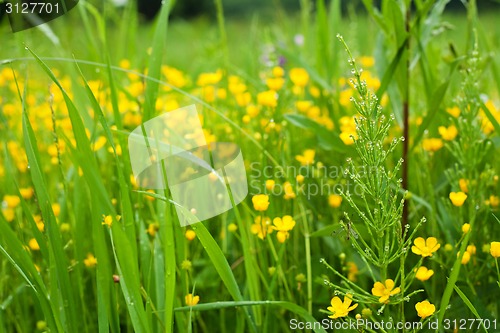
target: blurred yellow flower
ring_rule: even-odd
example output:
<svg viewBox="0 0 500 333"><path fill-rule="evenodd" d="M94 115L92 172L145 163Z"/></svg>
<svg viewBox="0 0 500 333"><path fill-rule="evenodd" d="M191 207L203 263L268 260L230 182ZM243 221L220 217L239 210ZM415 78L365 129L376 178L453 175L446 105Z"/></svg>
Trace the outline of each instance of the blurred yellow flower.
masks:
<svg viewBox="0 0 500 333"><path fill-rule="evenodd" d="M275 185L275 181L271 179L270 180L266 180L265 184L266 188L268 191L272 191L273 190Z"/></svg>
<svg viewBox="0 0 500 333"><path fill-rule="evenodd" d="M423 149L426 151L431 152L435 152L442 148L443 147L443 143L441 139L437 138L427 138L429 139L424 139L422 142Z"/></svg>
<svg viewBox="0 0 500 333"><path fill-rule="evenodd" d="M227 228L228 228L228 231L231 232L235 232L238 228L236 224L232 223L230 223Z"/></svg>
<svg viewBox="0 0 500 333"><path fill-rule="evenodd" d="M190 229L188 229L187 231L186 229L185 235L186 239L189 239L187 240L192 241L196 236L196 234L194 230Z"/></svg>
<svg viewBox="0 0 500 333"><path fill-rule="evenodd" d="M458 191L460 192L450 192L449 197L449 198L452 202L453 205L458 207L462 206L467 198L467 194L464 193L464 192Z"/></svg>
<svg viewBox="0 0 500 333"><path fill-rule="evenodd" d="M280 243L284 243L285 241L289 236L289 231L291 231L294 227L296 223L290 215L286 215L281 218L277 217L273 219L273 230L274 230L278 231L277 236L277 238Z"/></svg>
<svg viewBox="0 0 500 333"><path fill-rule="evenodd" d="M15 218L15 210L11 208L2 208L2 213L7 222L12 222Z"/></svg>
<svg viewBox="0 0 500 333"><path fill-rule="evenodd" d="M113 223L113 217L110 215L103 215L103 220L102 224L104 225L108 225L106 226L111 227ZM120 215L117 215L116 218L117 221L120 221L121 217Z"/></svg>
<svg viewBox="0 0 500 333"><path fill-rule="evenodd" d="M459 108L457 106L450 108L446 109L446 112L453 116L453 117L458 118L461 112Z"/></svg>
<svg viewBox="0 0 500 333"><path fill-rule="evenodd" d="M209 85L214 85L218 83L222 78L222 69L221 71L220 69L215 72L209 73L201 73L198 77L197 81L197 85L203 87Z"/></svg>
<svg viewBox="0 0 500 333"><path fill-rule="evenodd" d="M464 223L462 226L462 231L465 235L466 234L470 231L470 224L468 223Z"/></svg>
<svg viewBox="0 0 500 333"><path fill-rule="evenodd" d="M276 77L283 77L285 73L284 74L284 69L281 67L278 66L274 67L272 71L272 75Z"/></svg>
<svg viewBox="0 0 500 333"><path fill-rule="evenodd" d="M40 250L40 247L36 239L35 238L31 238L33 239L30 239L28 245L31 250L36 251Z"/></svg>
<svg viewBox="0 0 500 333"><path fill-rule="evenodd" d="M273 108L277 106L278 95L275 91L271 90L261 92L257 94L257 100L258 104L264 106L271 107Z"/></svg>
<svg viewBox="0 0 500 333"><path fill-rule="evenodd" d="M350 281L355 282L357 279L357 275L359 274L359 270L357 265L353 262L350 261L346 263L348 271L348 275L347 276Z"/></svg>
<svg viewBox="0 0 500 333"><path fill-rule="evenodd" d="M159 229L159 227L158 223L150 223L147 228L146 231L150 236L154 237Z"/></svg>
<svg viewBox="0 0 500 333"><path fill-rule="evenodd" d="M309 75L305 69L301 68L292 68L289 73L290 77L290 79L293 83L296 86L301 87L305 87L307 84L309 80Z"/></svg>
<svg viewBox="0 0 500 333"><path fill-rule="evenodd" d="M3 204L5 207L6 208L11 208L13 209L17 207L20 203L20 199L18 196L14 195L5 195L3 198Z"/></svg>
<svg viewBox="0 0 500 333"><path fill-rule="evenodd" d="M465 251L463 257L462 255L461 264L465 265L466 264L470 261L471 255L468 251ZM460 255L460 252L457 253L457 259Z"/></svg>
<svg viewBox="0 0 500 333"><path fill-rule="evenodd" d="M89 253L85 259L83 261L85 266L89 268L95 267L97 263L97 260L93 254Z"/></svg>
<svg viewBox="0 0 500 333"><path fill-rule="evenodd" d="M500 242L493 241L495 242L491 242L490 247L490 254L495 258L499 258L500 256Z"/></svg>
<svg viewBox="0 0 500 333"><path fill-rule="evenodd" d="M296 176L296 179L297 183L302 184L304 181L305 177L302 175L300 174Z"/></svg>
<svg viewBox="0 0 500 333"><path fill-rule="evenodd" d="M420 266L416 271L416 278L421 281L425 281L429 279L434 273L434 271L427 268L423 266Z"/></svg>
<svg viewBox="0 0 500 333"><path fill-rule="evenodd" d="M269 234L273 232L273 228L271 223L271 219L269 217L265 217L257 216L254 220L254 222L251 227L251 232L256 235L261 239L265 238L267 234Z"/></svg>
<svg viewBox="0 0 500 333"><path fill-rule="evenodd" d="M26 200L28 200L32 198L34 194L33 188L29 187L30 188L20 188L20 192L22 197Z"/></svg>
<svg viewBox="0 0 500 333"><path fill-rule="evenodd" d="M254 195L252 198L252 202L255 210L260 211L266 211L268 208L270 203L269 200L269 196L265 194L257 194L259 195Z"/></svg>
<svg viewBox="0 0 500 333"><path fill-rule="evenodd" d="M438 131L442 138L443 139L447 141L451 141L454 140L458 133L458 132L457 128L453 125L452 125L448 127L443 126L439 126Z"/></svg>
<svg viewBox="0 0 500 333"><path fill-rule="evenodd" d="M471 255L475 255L477 251L477 249L475 245L471 244L472 245L468 245L466 249L466 251L470 253Z"/></svg>
<svg viewBox="0 0 500 333"><path fill-rule="evenodd" d="M355 141L358 137L357 133L354 131L342 131L339 136L345 145L350 145L354 144L354 139Z"/></svg>
<svg viewBox="0 0 500 333"><path fill-rule="evenodd" d="M189 293L189 294L185 296L185 302L187 306L194 306L198 304L200 299L200 297L198 296L193 296L193 294Z"/></svg>
<svg viewBox="0 0 500 333"><path fill-rule="evenodd" d="M468 187L469 181L465 179L461 178L459 181L459 186L462 192L467 193L468 193Z"/></svg>
<svg viewBox="0 0 500 333"><path fill-rule="evenodd" d="M372 294L375 296L380 297L379 300L380 303L388 303L389 301L389 297L397 294L401 291L400 287L394 288L395 286L395 282L391 279L386 279L384 284L381 282L375 282L375 283L372 289Z"/></svg>
<svg viewBox="0 0 500 333"><path fill-rule="evenodd" d="M287 200L288 200L296 198L296 195L290 182L286 182L283 184L284 192L285 190L284 199Z"/></svg>
<svg viewBox="0 0 500 333"><path fill-rule="evenodd" d="M358 305L359 304L355 304L351 306L352 302L352 297L354 297L350 294L346 294L343 301L337 296L336 296L331 299L331 306L326 309L332 313L333 314L329 316L329 318L336 319L342 317L344 317L348 315L350 311L354 310Z"/></svg>
<svg viewBox="0 0 500 333"><path fill-rule="evenodd" d="M342 197L340 195L336 194L330 194L328 197L328 203L330 207L336 208L340 207L342 201Z"/></svg>
<svg viewBox="0 0 500 333"><path fill-rule="evenodd" d="M412 246L412 252L423 257L431 257L435 251L436 252L440 247L440 245L435 237L428 237L425 241L423 237L419 237L414 240L414 246Z"/></svg>
<svg viewBox="0 0 500 333"><path fill-rule="evenodd" d="M490 195L489 200L490 207L491 206L495 208L499 206L500 204L500 197L498 196Z"/></svg>
<svg viewBox="0 0 500 333"><path fill-rule="evenodd" d="M303 151L302 155L297 155L296 154L295 159L300 162L302 166L306 166L314 163L315 154L315 150L313 149L305 149L307 150Z"/></svg>
<svg viewBox="0 0 500 333"><path fill-rule="evenodd" d="M435 306L426 300L425 301L416 303L415 308L417 311L418 316L424 319L434 314L435 310Z"/></svg>
<svg viewBox="0 0 500 333"><path fill-rule="evenodd" d="M266 80L266 84L269 89L273 91L277 91L281 89L283 86L285 82L285 81L283 78L279 77L277 78L267 78Z"/></svg>

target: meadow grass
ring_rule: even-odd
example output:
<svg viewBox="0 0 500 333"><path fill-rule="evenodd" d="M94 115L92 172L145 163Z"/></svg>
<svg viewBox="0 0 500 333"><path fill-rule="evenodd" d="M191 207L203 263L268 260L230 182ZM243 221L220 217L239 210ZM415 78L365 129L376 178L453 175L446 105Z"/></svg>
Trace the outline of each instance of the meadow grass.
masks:
<svg viewBox="0 0 500 333"><path fill-rule="evenodd" d="M383 1L380 10L364 0L366 11L349 10L340 14L340 1L300 1L302 11L290 14L278 7L275 11L233 19L224 16L221 0L216 0L216 22L203 17L193 21L169 20L167 0L154 24L141 24L132 5L116 11L110 4L81 2L74 11L48 25L51 30L32 29L11 35L3 25L0 55L0 197L2 201L0 220L0 332L128 332L284 332L298 330L324 332L332 327L311 324L327 318L329 326L359 320L425 324L422 329L360 328L353 331L380 332L452 331L465 326L470 331L498 332L500 283L497 263L500 256L498 161L500 106L499 31L495 12L478 14L473 0L462 13L447 13L445 1L417 1L407 17L408 1ZM126 140L131 131L153 117L195 103L201 114L205 140L237 142L246 162L249 197L231 210L201 223L189 207L182 207L181 214L195 223L181 228L171 193L141 188L133 176ZM311 323L305 328L291 327L291 321Z"/></svg>

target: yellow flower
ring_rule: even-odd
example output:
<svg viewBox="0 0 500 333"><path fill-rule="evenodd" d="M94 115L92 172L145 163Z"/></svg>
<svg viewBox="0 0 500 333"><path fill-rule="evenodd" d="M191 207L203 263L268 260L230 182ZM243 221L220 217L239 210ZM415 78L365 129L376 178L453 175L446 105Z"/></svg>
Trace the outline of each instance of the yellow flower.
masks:
<svg viewBox="0 0 500 333"><path fill-rule="evenodd" d="M3 198L3 203L6 207L4 208L9 208L13 209L17 207L20 203L20 199L18 196L14 195L5 195Z"/></svg>
<svg viewBox="0 0 500 333"><path fill-rule="evenodd" d="M301 68L292 68L289 73L291 81L293 82L295 86L301 87L305 87L307 84L309 80L309 75L305 69Z"/></svg>
<svg viewBox="0 0 500 333"><path fill-rule="evenodd" d="M185 233L185 237L190 241L192 241L196 236L196 234L194 230L190 229L188 229Z"/></svg>
<svg viewBox="0 0 500 333"><path fill-rule="evenodd" d="M28 245L31 250L36 251L40 250L39 244L38 243L36 239L35 238L31 238L28 244Z"/></svg>
<svg viewBox="0 0 500 333"><path fill-rule="evenodd" d="M269 78L266 80L266 84L269 89L275 91L276 91L280 90L283 86L285 81L283 78L279 77L277 78Z"/></svg>
<svg viewBox="0 0 500 333"><path fill-rule="evenodd" d="M268 191L272 191L273 190L275 185L275 181L273 180L266 180L265 184L266 188Z"/></svg>
<svg viewBox="0 0 500 333"><path fill-rule="evenodd" d="M460 192L450 192L449 197L449 198L452 202L453 205L458 207L462 206L464 202L467 198L467 194L463 193L465 192L458 191Z"/></svg>
<svg viewBox="0 0 500 333"><path fill-rule="evenodd" d="M328 202L330 207L336 208L340 207L342 201L342 197L340 195L336 194L330 194L328 198Z"/></svg>
<svg viewBox="0 0 500 333"><path fill-rule="evenodd" d="M471 244L472 245L468 245L466 249L466 251L470 253L471 255L475 255L477 251L477 249L475 245Z"/></svg>
<svg viewBox="0 0 500 333"><path fill-rule="evenodd" d="M437 151L443 147L443 143L441 139L437 138L427 138L429 139L425 139L422 141L422 145L424 150L429 152L433 152Z"/></svg>
<svg viewBox="0 0 500 333"><path fill-rule="evenodd" d="M462 255L461 264L463 265L467 264L470 261L471 255L468 251L465 251L463 257ZM460 252L457 253L457 259L460 255Z"/></svg>
<svg viewBox="0 0 500 333"><path fill-rule="evenodd" d="M252 202L255 210L260 211L266 211L268 208L270 203L269 200L269 196L265 194L259 194L252 197Z"/></svg>
<svg viewBox="0 0 500 333"><path fill-rule="evenodd" d="M15 218L15 210L11 208L2 208L2 213L7 222L12 222Z"/></svg>
<svg viewBox="0 0 500 333"><path fill-rule="evenodd" d="M296 198L296 195L290 182L286 182L283 184L284 192L285 190L284 199L287 200L288 200Z"/></svg>
<svg viewBox="0 0 500 333"><path fill-rule="evenodd" d="M418 316L424 319L434 314L435 310L435 306L426 300L422 302L418 302L415 306L415 308L417 311Z"/></svg>
<svg viewBox="0 0 500 333"><path fill-rule="evenodd" d="M94 255L89 253L87 256L87 258L83 260L85 266L89 268L95 267L97 263L97 260Z"/></svg>
<svg viewBox="0 0 500 333"><path fill-rule="evenodd" d="M446 109L446 113L447 112L451 115L456 118L458 118L458 116L459 116L461 112L459 108L455 106L456 107Z"/></svg>
<svg viewBox="0 0 500 333"><path fill-rule="evenodd" d="M355 304L351 306L352 300L352 295L347 293L344 297L344 301L342 303L342 300L337 296L333 297L331 300L331 306L327 308L333 314L329 316L329 318L336 319L342 317L344 317L348 315L350 311L354 310L358 305L359 304Z"/></svg>
<svg viewBox="0 0 500 333"><path fill-rule="evenodd" d="M416 278L421 281L425 281L429 279L434 273L434 271L427 268L423 266L420 266L416 271Z"/></svg>
<svg viewBox="0 0 500 333"><path fill-rule="evenodd" d="M280 243L284 243L285 241L289 236L289 231L291 231L294 227L296 223L290 215L286 215L282 217L284 218L275 217L273 221L273 230L277 230L278 231L277 236L277 238Z"/></svg>
<svg viewBox="0 0 500 333"><path fill-rule="evenodd" d="M113 223L113 219L111 215L106 215L108 216L103 215L103 220L102 224L104 225L108 225L106 226L111 227ZM117 215L116 218L117 221L120 221L121 217L120 215Z"/></svg>
<svg viewBox="0 0 500 333"><path fill-rule="evenodd" d="M489 202L491 206L496 208L497 207L500 205L500 198L498 196L490 195L489 200Z"/></svg>
<svg viewBox="0 0 500 333"><path fill-rule="evenodd" d="M238 228L236 224L232 223L227 226L229 227L227 227L229 232L235 232Z"/></svg>
<svg viewBox="0 0 500 333"><path fill-rule="evenodd" d="M457 128L453 125L452 125L448 127L443 126L439 126L438 131L442 138L447 141L451 141L454 140L458 133L458 132Z"/></svg>
<svg viewBox="0 0 500 333"><path fill-rule="evenodd" d="M354 139L355 141L358 137L357 133L353 131L342 131L339 136L345 145L350 145L354 144Z"/></svg>
<svg viewBox="0 0 500 333"><path fill-rule="evenodd" d="M297 183L302 184L305 178L303 175L300 174L296 176L296 179Z"/></svg>
<svg viewBox="0 0 500 333"><path fill-rule="evenodd" d="M209 73L203 73L199 75L197 81L197 85L203 87L209 85L214 85L218 83L222 78L222 71L220 70L215 71L217 72Z"/></svg>
<svg viewBox="0 0 500 333"><path fill-rule="evenodd" d="M198 296L193 296L193 294L189 293L191 294L186 295L185 298L185 302L187 306L194 306L198 304L200 299L200 297Z"/></svg>
<svg viewBox="0 0 500 333"><path fill-rule="evenodd" d="M468 193L468 187L469 181L465 179L461 178L459 181L459 186L462 192L467 193Z"/></svg>
<svg viewBox="0 0 500 333"><path fill-rule="evenodd" d="M273 232L273 228L271 224L271 220L269 217L265 217L257 216L254 220L254 224L252 224L251 229L252 234L256 234L260 239L264 239L265 238L267 234L269 234Z"/></svg>
<svg viewBox="0 0 500 333"><path fill-rule="evenodd" d="M493 241L495 242L491 242L490 249L490 254L495 258L499 258L500 256L500 242Z"/></svg>
<svg viewBox="0 0 500 333"><path fill-rule="evenodd" d="M150 223L146 231L150 236L154 237L159 229L159 225L156 223Z"/></svg>
<svg viewBox="0 0 500 333"><path fill-rule="evenodd" d="M470 231L470 224L468 223L464 223L462 227L462 231L465 235L466 234Z"/></svg>
<svg viewBox="0 0 500 333"><path fill-rule="evenodd" d="M306 166L314 163L315 154L315 150L313 149L308 149L303 152L303 155L296 155L295 159L301 163L301 165Z"/></svg>
<svg viewBox="0 0 500 333"><path fill-rule="evenodd" d="M423 237L419 237L414 240L414 246L412 246L412 252L423 257L431 257L433 253L437 251L440 247L440 245L435 237L428 237L425 241Z"/></svg>
<svg viewBox="0 0 500 333"><path fill-rule="evenodd" d="M278 77L283 77L285 73L284 74L284 69L281 67L277 66L273 68L272 71L273 76Z"/></svg>
<svg viewBox="0 0 500 333"><path fill-rule="evenodd" d="M271 90L268 90L257 94L257 101L259 105L271 107L273 108L277 106L278 95L275 91Z"/></svg>
<svg viewBox="0 0 500 333"><path fill-rule="evenodd" d="M385 283L379 282L375 282L375 283L372 289L372 294L375 296L380 297L379 300L380 303L388 303L389 301L389 297L397 294L401 291L400 287L394 288L395 284L393 280L391 279L386 279Z"/></svg>
<svg viewBox="0 0 500 333"><path fill-rule="evenodd" d="M22 197L26 200L28 200L32 198L34 193L33 190L34 189L30 187L28 188L20 188L20 192Z"/></svg>
<svg viewBox="0 0 500 333"><path fill-rule="evenodd" d="M347 264L348 272L348 276L347 276L349 280L354 282L357 280L357 276L359 272L357 265L353 262L350 261L345 264Z"/></svg>
<svg viewBox="0 0 500 333"><path fill-rule="evenodd" d="M298 100L300 101L296 101L295 104L296 107L299 112L306 112L311 108L313 104L311 101L305 100Z"/></svg>

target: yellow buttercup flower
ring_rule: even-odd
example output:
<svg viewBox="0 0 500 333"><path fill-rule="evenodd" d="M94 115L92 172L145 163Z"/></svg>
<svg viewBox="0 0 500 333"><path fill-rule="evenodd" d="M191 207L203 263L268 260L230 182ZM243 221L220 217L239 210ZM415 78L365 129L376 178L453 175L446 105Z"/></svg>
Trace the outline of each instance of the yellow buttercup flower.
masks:
<svg viewBox="0 0 500 333"><path fill-rule="evenodd" d="M292 68L289 73L290 77L290 79L293 83L296 86L301 87L305 87L307 84L309 80L309 75L305 69L301 68Z"/></svg>
<svg viewBox="0 0 500 333"><path fill-rule="evenodd" d="M414 246L412 246L412 252L423 257L431 257L435 251L436 252L440 247L440 245L435 237L428 237L425 241L423 237L419 237L414 240Z"/></svg>
<svg viewBox="0 0 500 333"><path fill-rule="evenodd" d="M330 207L336 208L340 207L342 201L342 197L340 195L336 194L330 194L328 198L328 202Z"/></svg>
<svg viewBox="0 0 500 333"><path fill-rule="evenodd" d="M36 239L35 238L31 238L28 244L28 245L31 250L36 251L40 250L40 247Z"/></svg>
<svg viewBox="0 0 500 333"><path fill-rule="evenodd" d="M428 301L426 300L422 302L418 302L415 306L415 308L417 311L418 316L424 319L434 314L435 310L435 306Z"/></svg>
<svg viewBox="0 0 500 333"><path fill-rule="evenodd" d="M302 166L306 166L314 163L315 154L315 150L313 149L308 149L304 151L302 155L296 155L296 160L300 162Z"/></svg>
<svg viewBox="0 0 500 333"><path fill-rule="evenodd" d="M375 296L380 297L379 300L380 303L388 303L389 301L389 297L397 294L401 291L400 287L394 288L395 286L395 282L391 279L386 279L385 283L379 282L375 282L375 283L372 289L372 294Z"/></svg>
<svg viewBox="0 0 500 333"><path fill-rule="evenodd" d="M500 242L493 241L495 242L491 242L490 247L490 254L495 258L499 258L500 256Z"/></svg>
<svg viewBox="0 0 500 333"><path fill-rule="evenodd" d="M185 302L187 306L194 306L198 304L200 299L199 295L195 296L193 294L189 293L189 294L185 296Z"/></svg>
<svg viewBox="0 0 500 333"><path fill-rule="evenodd" d="M453 205L458 207L462 206L467 198L467 194L464 194L466 193L459 191L461 192L450 192L449 197L449 198L452 202Z"/></svg>
<svg viewBox="0 0 500 333"><path fill-rule="evenodd" d="M455 106L455 107L450 108L446 109L446 112L453 116L453 117L458 118L461 112L459 108Z"/></svg>
<svg viewBox="0 0 500 333"><path fill-rule="evenodd" d="M466 234L470 231L470 227L471 228L469 223L464 223L462 226L462 231L465 235Z"/></svg>
<svg viewBox="0 0 500 333"><path fill-rule="evenodd" d="M500 197L498 196L490 195L489 200L489 202L490 206L495 208L499 206L500 204Z"/></svg>
<svg viewBox="0 0 500 333"><path fill-rule="evenodd" d="M285 81L283 78L279 77L277 78L270 78L266 79L266 83L267 87L271 90L276 91L280 90L283 86L285 82Z"/></svg>
<svg viewBox="0 0 500 333"><path fill-rule="evenodd" d="M188 229L187 231L186 229L185 235L186 239L189 239L187 240L192 241L196 236L196 234L194 230L190 229Z"/></svg>
<svg viewBox="0 0 500 333"><path fill-rule="evenodd" d="M7 222L12 222L15 218L15 210L11 208L2 208L2 213Z"/></svg>
<svg viewBox="0 0 500 333"><path fill-rule="evenodd" d="M159 229L159 227L158 223L150 223L147 228L146 231L150 236L154 237Z"/></svg>
<svg viewBox="0 0 500 333"><path fill-rule="evenodd" d="M271 90L270 90L258 93L257 97L257 101L259 105L275 108L277 105L278 95L275 91Z"/></svg>
<svg viewBox="0 0 500 333"><path fill-rule="evenodd" d="M427 268L423 266L420 266L416 271L416 278L421 281L425 281L429 279L434 273L434 271Z"/></svg>
<svg viewBox="0 0 500 333"><path fill-rule="evenodd" d="M269 196L265 194L259 194L252 197L252 202L255 210L260 211L266 211L268 208L270 203L269 200Z"/></svg>
<svg viewBox="0 0 500 333"><path fill-rule="evenodd" d="M359 274L359 270L357 265L353 262L350 261L346 263L348 271L348 275L347 276L349 280L355 282L357 279L357 275Z"/></svg>
<svg viewBox="0 0 500 333"><path fill-rule="evenodd" d="M424 139L422 142L423 149L426 151L431 152L435 152L442 148L443 147L443 143L441 139L437 138L427 138L429 139Z"/></svg>
<svg viewBox="0 0 500 333"><path fill-rule="evenodd" d="M342 317L344 317L348 315L350 311L354 310L358 305L358 304L351 305L352 303L352 297L354 297L350 294L346 294L343 301L337 296L333 297L331 300L331 306L326 309L333 313L329 317L329 318L336 319Z"/></svg>
<svg viewBox="0 0 500 333"><path fill-rule="evenodd" d="M273 228L271 223L271 219L269 217L265 217L257 216L254 220L254 222L251 227L251 232L256 235L261 239L265 238L267 234L269 234L273 232Z"/></svg>
<svg viewBox="0 0 500 333"><path fill-rule="evenodd" d="M275 185L275 181L273 180L266 180L265 184L266 188L268 191L272 191L273 190Z"/></svg>
<svg viewBox="0 0 500 333"><path fill-rule="evenodd" d="M94 255L89 253L85 259L83 261L85 266L89 268L95 267L97 263L97 260Z"/></svg>
<svg viewBox="0 0 500 333"><path fill-rule="evenodd" d="M274 230L278 231L277 236L277 238L280 243L284 243L285 241L289 236L289 231L291 231L294 227L296 223L290 215L286 215L282 218L278 217L273 219L273 230Z"/></svg>
<svg viewBox="0 0 500 333"><path fill-rule="evenodd" d="M209 73L203 73L199 75L197 81L197 85L203 87L209 85L214 85L218 83L222 78L222 71L220 70L215 71L217 72Z"/></svg>
<svg viewBox="0 0 500 333"><path fill-rule="evenodd" d="M465 179L461 178L459 181L459 186L462 192L467 193L468 193L468 187L469 181Z"/></svg>
<svg viewBox="0 0 500 333"><path fill-rule="evenodd" d="M296 195L290 182L286 182L283 184L283 188L285 192L284 197L285 200L288 200L296 198Z"/></svg>
<svg viewBox="0 0 500 333"><path fill-rule="evenodd" d="M104 225L108 225L106 226L111 227L113 223L113 219L111 215L103 215L103 220L102 224ZM120 215L117 215L116 218L117 221L120 221L121 217Z"/></svg>
<svg viewBox="0 0 500 333"><path fill-rule="evenodd" d="M458 132L457 128L453 125L452 125L448 127L443 126L439 126L438 131L441 136L443 140L450 141L454 140L458 133Z"/></svg>
<svg viewBox="0 0 500 333"><path fill-rule="evenodd" d="M227 228L228 228L228 231L231 232L235 232L238 228L236 224L232 223L230 223Z"/></svg>
<svg viewBox="0 0 500 333"><path fill-rule="evenodd" d="M302 184L304 181L305 177L302 175L300 174L296 176L296 180L298 184Z"/></svg>
<svg viewBox="0 0 500 333"><path fill-rule="evenodd" d="M18 196L14 195L5 195L3 198L3 204L8 208L14 209L15 208L20 204L20 199Z"/></svg>

